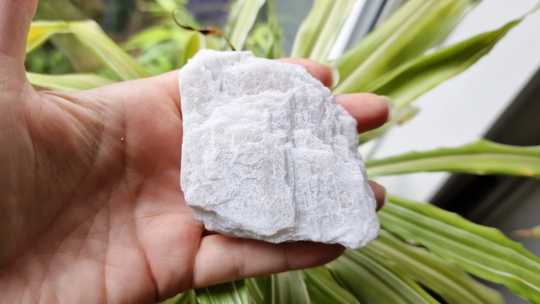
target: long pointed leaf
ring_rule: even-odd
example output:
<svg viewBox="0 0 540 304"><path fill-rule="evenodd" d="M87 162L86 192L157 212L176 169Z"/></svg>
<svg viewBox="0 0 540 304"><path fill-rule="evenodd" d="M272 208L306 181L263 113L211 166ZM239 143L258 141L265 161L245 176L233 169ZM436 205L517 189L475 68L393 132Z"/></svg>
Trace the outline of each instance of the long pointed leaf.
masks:
<svg viewBox="0 0 540 304"><path fill-rule="evenodd" d="M95 53L78 42L77 38L72 35L55 35L49 38L53 44L68 58L75 71L81 73L93 73L103 67L102 61ZM59 20L67 22L78 21L88 18L71 0L40 0L36 18L55 21Z"/></svg>
<svg viewBox="0 0 540 304"><path fill-rule="evenodd" d="M368 56L347 78L340 75L342 80L335 90L336 93L346 93L366 91L370 84L386 73L400 66L400 65L417 56L437 43L446 36L471 5L477 1L465 0L438 0L436 1L426 1L389 37ZM348 64L350 63L338 61L338 64Z"/></svg>
<svg viewBox="0 0 540 304"><path fill-rule="evenodd" d="M61 21L37 21L33 22L29 31L26 46L26 53L30 52L42 44L50 37L55 34L62 33L69 33L70 31L68 23Z"/></svg>
<svg viewBox="0 0 540 304"><path fill-rule="evenodd" d="M334 65L336 66L342 79L346 78L362 63L386 40L400 27L403 26L404 22L412 17L412 16L420 7L427 2L424 0L408 0L402 7L380 26L374 31L360 41L351 49L337 59Z"/></svg>
<svg viewBox="0 0 540 304"><path fill-rule="evenodd" d="M266 276L268 277L250 278L245 280L246 287L248 291L250 300L255 304L264 304L268 302L268 300L272 298L272 276Z"/></svg>
<svg viewBox="0 0 540 304"><path fill-rule="evenodd" d="M56 75L49 75L34 73L27 73L27 77L31 84L38 87L57 90L70 91L75 91L95 88L113 83L115 81L93 74L78 74Z"/></svg>
<svg viewBox="0 0 540 304"><path fill-rule="evenodd" d="M70 23L71 32L87 47L90 49L110 68L123 80L142 78L148 76L148 74L132 57L125 52L101 30L98 24L93 21L83 21Z"/></svg>
<svg viewBox="0 0 540 304"><path fill-rule="evenodd" d="M84 21L60 22L42 22L36 23L31 27L30 34L27 44L27 49L33 49L54 34L61 33L71 33L87 48L91 50L103 63L116 73L119 78L123 80L142 78L149 75L131 56L124 51L102 31L98 24L93 21ZM45 29L48 24L49 30Z"/></svg>
<svg viewBox="0 0 540 304"><path fill-rule="evenodd" d="M266 0L237 0L232 7L228 24L228 38L236 50L241 50L243 47L248 35L255 23L259 11L264 4Z"/></svg>
<svg viewBox="0 0 540 304"><path fill-rule="evenodd" d="M423 245L432 252L450 261L454 262L467 271L481 278L504 285L518 295L535 303L540 303L540 259L528 251L520 244L510 240L497 230L472 223L458 215L443 210L428 204L424 204L405 200L391 195L388 204L380 214L384 229L388 230L406 240Z"/></svg>
<svg viewBox="0 0 540 304"><path fill-rule="evenodd" d="M357 262L374 272L398 293L405 302L410 303L435 303L438 302L423 289L413 281L403 277L400 277L399 274L386 267L367 255L359 251L348 251L346 255L356 262Z"/></svg>
<svg viewBox="0 0 540 304"><path fill-rule="evenodd" d="M505 36L507 32L519 23L522 19L518 19L508 23L496 30L480 34L461 42L448 47L420 57L404 65L381 78L367 87L366 91L372 92L390 97L394 104L399 108L406 106L420 96L447 80L463 72L485 55Z"/></svg>
<svg viewBox="0 0 540 304"><path fill-rule="evenodd" d="M368 255L386 267L398 272L404 277L408 277L428 288L439 295L449 303L461 304L462 303L493 303L491 304L503 303L503 299L496 291L485 286L477 282L468 275L456 264L451 263L429 252L423 248L409 245L396 238L389 233L383 230L378 239L359 251Z"/></svg>
<svg viewBox="0 0 540 304"><path fill-rule="evenodd" d="M359 303L353 295L343 288L337 283L328 269L324 267L319 267L310 269L304 271L306 285L313 303L333 303L354 304Z"/></svg>
<svg viewBox="0 0 540 304"><path fill-rule="evenodd" d="M317 38L317 39L309 56L310 59L321 62L325 62L330 51L337 37L341 31L341 29L346 20L349 15L354 4L354 1L348 0L335 1L335 2L330 12L327 16L321 31Z"/></svg>
<svg viewBox="0 0 540 304"><path fill-rule="evenodd" d="M410 104L417 98L449 79L463 72L485 55L505 36L507 32L519 23L521 18L508 23L496 30L479 34L462 42L420 57L409 62L397 69L383 76L369 86L366 91L386 96L392 101L394 114L391 120L382 127L360 135L360 139L363 143L380 136L399 124L402 116L410 117Z"/></svg>
<svg viewBox="0 0 540 304"><path fill-rule="evenodd" d="M290 272L282 273L272 276L272 292L271 303L274 304L301 303L312 303L304 280L304 274L300 271L292 271Z"/></svg>
<svg viewBox="0 0 540 304"><path fill-rule="evenodd" d="M368 175L372 177L379 176L421 172L443 171L476 174L482 175L489 174L501 174L533 177L540 178L540 146L526 147L511 146L494 143L486 140L481 140L464 146L453 148L443 148L422 152L412 152L392 157L376 160L367 161Z"/></svg>
<svg viewBox="0 0 540 304"><path fill-rule="evenodd" d="M245 284L243 280L234 282L218 285L206 288L198 289L196 290L197 302L200 304L250 304L248 297L247 290Z"/></svg>
<svg viewBox="0 0 540 304"><path fill-rule="evenodd" d="M266 20L264 23L259 22L252 31L246 42L246 48L252 51L255 55L255 56L273 59L282 57L283 51L282 41L283 34L283 30L276 11L276 0L267 0L265 8Z"/></svg>
<svg viewBox="0 0 540 304"><path fill-rule="evenodd" d="M197 304L196 296L194 291L192 290L191 290L186 292L179 294L176 296L165 301L161 302L161 304Z"/></svg>
<svg viewBox="0 0 540 304"><path fill-rule="evenodd" d="M426 299L418 290L419 286L411 281L405 282L387 269L363 256L356 254L351 257L351 251L347 251L346 255L329 264L328 267L332 272L338 281L362 303L392 303L399 304L434 303Z"/></svg>
<svg viewBox="0 0 540 304"><path fill-rule="evenodd" d="M307 17L305 18L297 32L294 42L291 54L291 57L302 58L308 58L320 34L327 18L328 14L332 11L332 7L335 3L335 1L329 0L315 0L311 9Z"/></svg>

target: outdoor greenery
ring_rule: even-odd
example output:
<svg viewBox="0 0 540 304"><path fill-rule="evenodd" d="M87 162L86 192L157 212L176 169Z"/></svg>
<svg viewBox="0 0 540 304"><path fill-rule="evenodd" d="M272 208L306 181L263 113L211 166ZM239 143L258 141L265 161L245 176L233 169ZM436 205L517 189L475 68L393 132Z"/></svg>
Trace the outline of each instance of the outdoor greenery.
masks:
<svg viewBox="0 0 540 304"><path fill-rule="evenodd" d="M503 285L515 294L530 302L540 303L540 259L495 229L475 224L459 216L430 205L390 195L386 206L380 213L383 229L379 238L362 250L347 250L343 257L322 267L239 281L212 287L189 291L170 299L167 303L501 303L503 299L498 292L477 281L474 277ZM417 98L443 82L464 71L485 55L511 30L527 16L512 21L498 28L444 48L435 48L480 0L409 0L387 21L335 61L327 62L328 54L353 4L352 0L315 0L313 7L299 29L290 56L309 58L330 64L339 71L339 80L333 89L335 93L372 92L390 97L392 101L392 119L384 127L359 136L360 143L375 140L389 130L407 122L420 112L413 104ZM68 0L41 0L37 20L33 23L27 44L29 79L37 87L49 89L78 90L96 87L119 81L140 78L179 68L201 48L229 49L228 43L220 36L204 36L197 32L180 28L173 19L193 27L204 27L188 13L183 0L147 0L138 2L138 16L126 33L111 39L96 22L86 16L99 18L100 6L82 6ZM480 140L464 146L409 153L383 159L370 159L367 163L369 177L431 171L455 172L473 174L499 174L540 178L540 147L524 147L510 146ZM259 56L273 58L285 56L281 44L281 32L273 1L255 0L237 0L231 8L228 22L224 25L225 33L236 50L249 49ZM519 230L518 235L540 237L540 228Z"/></svg>

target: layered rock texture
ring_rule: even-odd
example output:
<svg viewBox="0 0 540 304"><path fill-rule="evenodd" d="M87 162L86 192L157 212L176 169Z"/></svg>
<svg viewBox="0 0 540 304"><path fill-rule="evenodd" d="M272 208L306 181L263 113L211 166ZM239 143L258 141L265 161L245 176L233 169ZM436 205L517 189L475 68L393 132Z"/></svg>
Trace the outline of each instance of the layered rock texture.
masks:
<svg viewBox="0 0 540 304"><path fill-rule="evenodd" d="M330 91L300 66L254 57L250 52L221 52L204 50L198 53L180 72L180 86L183 123L183 141L181 163L181 184L186 200L193 210L195 217L203 222L207 229L229 235L278 242L305 240L328 243L338 243L350 248L361 247L377 236L379 229L374 196L367 182L363 163L357 152L356 122L335 100Z"/></svg>

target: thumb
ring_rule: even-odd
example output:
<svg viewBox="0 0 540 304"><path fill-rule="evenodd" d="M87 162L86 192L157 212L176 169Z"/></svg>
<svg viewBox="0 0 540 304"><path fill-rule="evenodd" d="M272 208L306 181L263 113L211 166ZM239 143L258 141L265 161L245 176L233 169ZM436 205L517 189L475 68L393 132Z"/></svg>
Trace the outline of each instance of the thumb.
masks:
<svg viewBox="0 0 540 304"><path fill-rule="evenodd" d="M24 61L25 57L26 41L31 22L37 6L37 0L0 0L0 56L2 57L6 56L15 60L16 65L16 69L24 70Z"/></svg>

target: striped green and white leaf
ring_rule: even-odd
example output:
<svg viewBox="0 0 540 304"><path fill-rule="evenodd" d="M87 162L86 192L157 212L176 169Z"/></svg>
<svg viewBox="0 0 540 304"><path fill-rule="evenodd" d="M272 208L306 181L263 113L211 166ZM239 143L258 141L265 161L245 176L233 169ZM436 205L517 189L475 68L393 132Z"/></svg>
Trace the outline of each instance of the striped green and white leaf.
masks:
<svg viewBox="0 0 540 304"><path fill-rule="evenodd" d="M93 73L97 70L103 68L102 62L93 52L82 45L78 41L73 35L54 35L50 38L50 42L66 56L77 73ZM48 20L55 23L59 20L67 22L83 20L87 18L84 13L73 1L67 0L40 0L38 3L38 9L35 18L38 20Z"/></svg>
<svg viewBox="0 0 540 304"><path fill-rule="evenodd" d="M265 3L265 0L236 0L233 4L229 13L229 17L226 30L227 37L236 50L242 50L249 34L249 33L255 24L259 11Z"/></svg>
<svg viewBox="0 0 540 304"><path fill-rule="evenodd" d="M382 76L421 54L438 43L447 36L468 9L478 1L470 0L438 0L418 1L412 0L403 7L401 13L396 13L387 28L383 27L373 32L374 38L367 38L361 41L357 47L348 52L336 62L336 66L340 72L340 82L334 91L338 93L348 93L366 91L372 83Z"/></svg>
<svg viewBox="0 0 540 304"><path fill-rule="evenodd" d="M367 36L358 42L354 47L338 58L334 64L338 69L341 78L345 79L373 53L379 47L383 44L383 42L390 38L395 31L404 24L406 20L411 18L414 12L423 6L426 1L422 0L411 0L406 2L403 6L381 25Z"/></svg>
<svg viewBox="0 0 540 304"><path fill-rule="evenodd" d="M41 45L51 37L52 35L62 33L70 33L69 24L63 21L37 21L32 23L32 26L28 34L27 42L26 47L26 53L30 52Z"/></svg>
<svg viewBox="0 0 540 304"><path fill-rule="evenodd" d="M282 273L272 276L271 287L271 297L266 299L267 303L270 299L270 303L312 303L304 278L304 275L302 271L289 271L291 272Z"/></svg>
<svg viewBox="0 0 540 304"><path fill-rule="evenodd" d="M335 276L337 281L353 294L360 303L406 303L410 304L417 303L438 303L433 298L416 283L414 281L401 278L400 276L369 257L359 252L347 251L345 255L328 265L329 268Z"/></svg>
<svg viewBox="0 0 540 304"><path fill-rule="evenodd" d="M277 14L276 1L274 0L267 0L265 7L264 14L267 19L262 22L259 20L246 40L245 48L251 50L255 56L271 59L281 58L283 55L283 48L282 44L283 36L283 30Z"/></svg>
<svg viewBox="0 0 540 304"><path fill-rule="evenodd" d="M84 21L80 22L74 22L70 24L71 32L77 37L80 42L90 49L112 70L123 80L136 79L148 76L147 72L129 55L124 51L111 39L104 33L96 22L92 21Z"/></svg>
<svg viewBox="0 0 540 304"><path fill-rule="evenodd" d="M325 17L323 24L318 34L312 49L308 57L313 60L320 62L326 62L329 54L347 18L352 10L355 1L349 0L342 0L338 1L332 1L332 8Z"/></svg>
<svg viewBox="0 0 540 304"><path fill-rule="evenodd" d="M304 271L305 283L313 303L350 303L352 304L359 303L351 293L338 284L330 272L326 267L318 267L310 269Z"/></svg>
<svg viewBox="0 0 540 304"><path fill-rule="evenodd" d="M96 22L89 20L90 21L56 22L33 22L29 34L29 38L27 42L27 51L37 47L53 35L56 34L71 34L75 36L80 43L90 50L108 67L122 80L135 79L147 76L148 74L131 56L124 51L111 39L104 33Z"/></svg>
<svg viewBox="0 0 540 304"><path fill-rule="evenodd" d="M382 127L360 135L360 142L364 143L384 134L392 128L410 120L417 112L409 105L419 97L451 78L465 71L490 51L509 31L522 20L518 19L508 23L496 30L479 34L464 41L409 61L405 64L374 81L366 90L380 95L387 96L392 103L393 114L390 120Z"/></svg>
<svg viewBox="0 0 540 304"><path fill-rule="evenodd" d="M198 304L250 304L248 294L248 290L246 287L245 280L238 281L205 288L198 289L195 291Z"/></svg>
<svg viewBox="0 0 540 304"><path fill-rule="evenodd" d="M309 58L316 61L322 62L326 61L330 51L352 9L355 2L351 0L342 0L338 1L324 0L315 0L309 13L301 25L296 35L294 43L292 48L291 57L298 57Z"/></svg>
<svg viewBox="0 0 540 304"><path fill-rule="evenodd" d="M390 195L389 202L380 215L384 229L391 232L408 241L424 246L430 251L458 265L466 271L483 279L504 285L516 294L534 303L540 303L540 258L527 251L522 245L507 238L500 231L470 222L460 216L443 210L431 205L406 200Z"/></svg>
<svg viewBox="0 0 540 304"><path fill-rule="evenodd" d="M441 171L484 175L489 174L498 174L522 176L540 178L540 146L522 147L499 144L484 140L479 141L463 146L451 148L441 148L429 151L419 152L411 152L396 156L375 160L369 160L367 164L368 175L372 177L420 172L437 172Z"/></svg>
<svg viewBox="0 0 540 304"><path fill-rule="evenodd" d="M272 299L272 292L273 276L268 276L266 277L249 278L244 280L252 303L257 304L264 304L268 302L268 299Z"/></svg>
<svg viewBox="0 0 540 304"><path fill-rule="evenodd" d="M426 55L421 56L408 62L400 67L383 76L366 87L366 91L372 92L389 97L398 110L409 104L417 98L442 83L466 70L486 54L507 34L509 30L516 26L522 19L518 19L508 23L496 30L479 34L464 41Z"/></svg>
<svg viewBox="0 0 540 304"><path fill-rule="evenodd" d="M165 301L161 302L161 304L197 304L197 300L196 295L194 290L191 290L177 295L176 296Z"/></svg>
<svg viewBox="0 0 540 304"><path fill-rule="evenodd" d="M296 58L307 58L310 56L311 52L317 41L319 35L322 31L326 20L334 5L334 1L328 0L314 0L312 8L300 26L297 32L292 49L291 57Z"/></svg>
<svg viewBox="0 0 540 304"><path fill-rule="evenodd" d="M34 73L27 73L27 77L31 84L38 87L55 90L71 91L86 90L111 84L115 81L93 74L77 74L55 75L50 75Z"/></svg>
<svg viewBox="0 0 540 304"><path fill-rule="evenodd" d="M495 291L477 282L468 275L456 264L447 261L423 248L407 244L386 231L382 230L377 240L371 243L360 251L395 272L404 278L408 278L428 288L436 293L448 303L454 303L458 304L463 303L503 303L502 297Z"/></svg>

